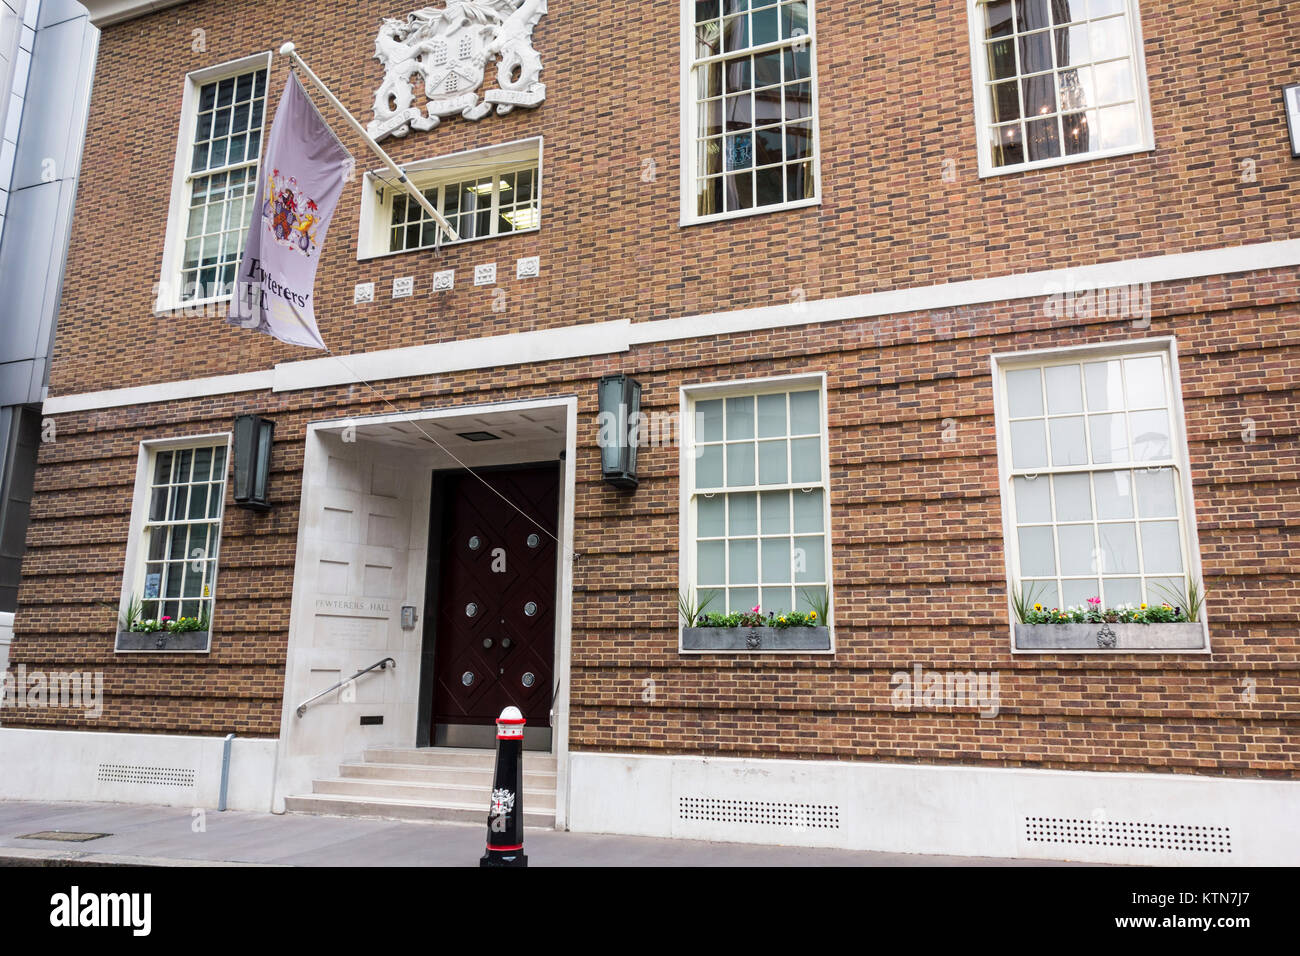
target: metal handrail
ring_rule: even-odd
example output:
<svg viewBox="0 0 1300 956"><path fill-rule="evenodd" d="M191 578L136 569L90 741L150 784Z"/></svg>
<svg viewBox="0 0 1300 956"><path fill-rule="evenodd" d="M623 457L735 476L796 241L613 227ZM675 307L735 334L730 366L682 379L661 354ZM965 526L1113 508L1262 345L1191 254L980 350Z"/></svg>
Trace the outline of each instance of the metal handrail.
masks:
<svg viewBox="0 0 1300 956"><path fill-rule="evenodd" d="M296 708L296 714L298 718L302 718L311 703L377 669L384 670L390 665L395 669L397 664L392 657L388 657L359 671L350 678L338 682L332 686L305 701Z"/></svg>

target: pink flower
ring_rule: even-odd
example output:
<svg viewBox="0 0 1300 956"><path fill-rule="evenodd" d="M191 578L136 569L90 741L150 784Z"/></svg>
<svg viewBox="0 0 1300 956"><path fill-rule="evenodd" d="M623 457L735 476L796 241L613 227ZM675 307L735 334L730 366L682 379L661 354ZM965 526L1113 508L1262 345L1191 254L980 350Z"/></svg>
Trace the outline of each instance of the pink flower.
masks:
<svg viewBox="0 0 1300 956"><path fill-rule="evenodd" d="M760 613L760 606L756 605L753 609L752 607L751 613L755 613L756 614Z"/></svg>
<svg viewBox="0 0 1300 956"><path fill-rule="evenodd" d="M165 622L171 621L173 619L169 616L164 616L160 619Z"/></svg>
<svg viewBox="0 0 1300 956"><path fill-rule="evenodd" d="M1101 601L1100 597L1093 597L1088 599L1088 603L1094 605L1100 605Z"/></svg>

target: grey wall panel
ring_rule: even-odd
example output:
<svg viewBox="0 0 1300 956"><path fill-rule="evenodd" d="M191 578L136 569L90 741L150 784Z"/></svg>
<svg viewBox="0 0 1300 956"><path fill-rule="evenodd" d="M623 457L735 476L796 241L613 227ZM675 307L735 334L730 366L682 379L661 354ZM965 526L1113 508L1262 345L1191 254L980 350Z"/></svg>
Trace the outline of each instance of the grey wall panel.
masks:
<svg viewBox="0 0 1300 956"><path fill-rule="evenodd" d="M87 25L85 20L63 21L38 32L27 88L27 101L30 108L25 109L18 144L18 154L10 189L11 193L55 178L62 179L75 174L75 158L80 152L81 129L84 125L84 109L78 107L78 100L86 84L81 75L92 69L92 64L85 62ZM46 164L52 160L52 169Z"/></svg>

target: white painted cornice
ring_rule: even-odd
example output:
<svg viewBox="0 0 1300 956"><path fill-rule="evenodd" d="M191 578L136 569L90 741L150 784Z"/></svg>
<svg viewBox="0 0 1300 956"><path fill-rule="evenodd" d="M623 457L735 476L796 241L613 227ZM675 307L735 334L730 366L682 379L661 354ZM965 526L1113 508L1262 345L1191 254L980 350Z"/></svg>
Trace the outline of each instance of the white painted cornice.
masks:
<svg viewBox="0 0 1300 956"><path fill-rule="evenodd" d="M279 364L275 369L47 398L43 407L47 415L254 391L284 392L374 381L622 353L641 345L850 320L919 313L982 304L1044 297L1075 291L1159 283L1300 266L1300 239L1125 260L1116 262L809 301L635 323L624 319L340 356L329 356Z"/></svg>
<svg viewBox="0 0 1300 956"><path fill-rule="evenodd" d="M179 5L189 0L80 0L89 12L92 24L100 29L117 24L170 7Z"/></svg>

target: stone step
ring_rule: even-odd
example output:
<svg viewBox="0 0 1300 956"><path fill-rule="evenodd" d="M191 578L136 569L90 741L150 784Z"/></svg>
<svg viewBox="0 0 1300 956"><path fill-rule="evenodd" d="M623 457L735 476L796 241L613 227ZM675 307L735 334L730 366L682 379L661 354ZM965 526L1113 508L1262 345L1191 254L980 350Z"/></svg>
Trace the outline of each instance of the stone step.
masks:
<svg viewBox="0 0 1300 956"><path fill-rule="evenodd" d="M368 799L375 798L418 801L434 805L477 805L483 815L487 813L492 791L490 784L479 786L468 783L420 783L358 778L331 778L313 781L313 794L347 795ZM524 791L524 807L526 813L534 809L553 813L555 805L555 789L537 790L530 788Z"/></svg>
<svg viewBox="0 0 1300 956"><path fill-rule="evenodd" d="M285 797L285 807L288 812L335 816L362 817L432 822L443 821L456 821L486 824L486 805L481 803L439 805L413 800L370 798L331 794ZM525 826L553 828L555 823L554 811L529 809L526 805L523 820Z"/></svg>
<svg viewBox="0 0 1300 956"><path fill-rule="evenodd" d="M378 748L364 751L363 762L422 766L451 767L471 769L494 769L496 756L494 749L440 748ZM525 751L523 761L525 771L556 772L556 757L548 753Z"/></svg>
<svg viewBox="0 0 1300 956"><path fill-rule="evenodd" d="M450 766L430 766L378 763L348 763L340 766L340 777L422 783L465 784L486 787L492 786L494 773L492 768L469 768ZM527 793L533 790L554 790L556 786L556 772L525 770L523 783Z"/></svg>

